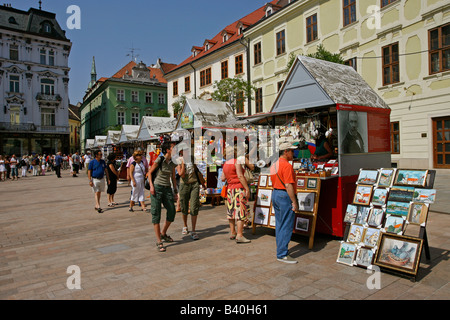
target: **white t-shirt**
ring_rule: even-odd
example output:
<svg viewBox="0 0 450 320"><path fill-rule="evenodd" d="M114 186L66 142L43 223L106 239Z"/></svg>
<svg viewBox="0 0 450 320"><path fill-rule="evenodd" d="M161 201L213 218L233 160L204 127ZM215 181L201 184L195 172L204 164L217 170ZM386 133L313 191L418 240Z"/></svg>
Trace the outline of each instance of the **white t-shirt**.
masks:
<svg viewBox="0 0 450 320"><path fill-rule="evenodd" d="M16 168L17 161L13 156L10 160L10 168Z"/></svg>

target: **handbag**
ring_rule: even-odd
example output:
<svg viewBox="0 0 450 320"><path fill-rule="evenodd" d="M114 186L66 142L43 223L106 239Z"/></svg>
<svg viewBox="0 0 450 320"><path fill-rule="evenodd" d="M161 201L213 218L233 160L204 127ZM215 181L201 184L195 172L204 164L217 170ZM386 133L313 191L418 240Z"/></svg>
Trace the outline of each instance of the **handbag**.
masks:
<svg viewBox="0 0 450 320"><path fill-rule="evenodd" d="M254 182L254 178L253 174L249 168L245 167L244 170L244 177L246 180L248 184L250 184Z"/></svg>
<svg viewBox="0 0 450 320"><path fill-rule="evenodd" d="M221 197L225 199L226 197L227 199L227 194L228 188L226 183L222 188L221 193Z"/></svg>

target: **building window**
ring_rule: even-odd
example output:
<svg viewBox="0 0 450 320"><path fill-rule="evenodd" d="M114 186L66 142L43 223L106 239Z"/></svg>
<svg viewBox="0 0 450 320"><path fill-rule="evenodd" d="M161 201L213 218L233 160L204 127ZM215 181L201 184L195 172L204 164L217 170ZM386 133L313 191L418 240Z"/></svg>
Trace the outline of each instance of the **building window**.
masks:
<svg viewBox="0 0 450 320"><path fill-rule="evenodd" d="M165 104L165 97L164 93L159 93L158 96L158 100L159 104Z"/></svg>
<svg viewBox="0 0 450 320"><path fill-rule="evenodd" d="M173 96L178 96L178 81L174 81L173 84Z"/></svg>
<svg viewBox="0 0 450 320"><path fill-rule="evenodd" d="M20 77L15 75L10 75L10 92L20 93L20 87L19 82L20 84Z"/></svg>
<svg viewBox="0 0 450 320"><path fill-rule="evenodd" d="M285 53L285 31L283 30L276 34L276 47L277 55L279 55Z"/></svg>
<svg viewBox="0 0 450 320"><path fill-rule="evenodd" d="M145 102L149 104L152 104L153 103L152 98L152 93L150 92L146 92L145 97Z"/></svg>
<svg viewBox="0 0 450 320"><path fill-rule="evenodd" d="M399 1L397 0L381 0L381 7L383 7L395 2Z"/></svg>
<svg viewBox="0 0 450 320"><path fill-rule="evenodd" d="M349 66L353 67L356 72L357 70L357 58L355 57L345 61L344 64Z"/></svg>
<svg viewBox="0 0 450 320"><path fill-rule="evenodd" d="M446 71L446 70L450 70L450 24L442 26L429 31L429 46L430 74Z"/></svg>
<svg viewBox="0 0 450 320"><path fill-rule="evenodd" d="M200 72L200 85L201 87L212 84L211 83L211 67Z"/></svg>
<svg viewBox="0 0 450 320"><path fill-rule="evenodd" d="M243 55L240 55L235 57L235 73L236 75L244 73L243 72Z"/></svg>
<svg viewBox="0 0 450 320"><path fill-rule="evenodd" d="M40 64L44 64L45 66L46 62L46 51L45 49L41 49L40 52Z"/></svg>
<svg viewBox="0 0 450 320"><path fill-rule="evenodd" d="M281 92L280 91L283 85L284 81L279 81L277 84L277 92Z"/></svg>
<svg viewBox="0 0 450 320"><path fill-rule="evenodd" d="M263 110L263 101L262 88L258 88L256 91L255 98L255 108L256 113L261 113Z"/></svg>
<svg viewBox="0 0 450 320"><path fill-rule="evenodd" d="M131 113L131 124L134 125L139 125L139 113Z"/></svg>
<svg viewBox="0 0 450 320"><path fill-rule="evenodd" d="M151 111L147 111L145 114L146 117L152 117L152 112Z"/></svg>
<svg viewBox="0 0 450 320"><path fill-rule="evenodd" d="M117 124L120 125L124 125L125 123L125 112L121 111L118 111L117 114Z"/></svg>
<svg viewBox="0 0 450 320"><path fill-rule="evenodd" d="M131 101L134 102L139 102L139 96L137 91L131 91Z"/></svg>
<svg viewBox="0 0 450 320"><path fill-rule="evenodd" d="M49 50L49 60L48 65L50 66L54 66L55 64L55 53L52 49L50 52Z"/></svg>
<svg viewBox="0 0 450 320"><path fill-rule="evenodd" d="M400 154L400 134L399 123L398 121L396 122L391 122L391 153L394 154Z"/></svg>
<svg viewBox="0 0 450 320"><path fill-rule="evenodd" d="M55 93L55 91L54 80L48 79L41 79L41 94L52 95L56 94Z"/></svg>
<svg viewBox="0 0 450 320"><path fill-rule="evenodd" d="M307 38L307 42L311 42L312 41L317 40L318 36L317 21L317 14L315 14L307 18L306 19L306 26Z"/></svg>
<svg viewBox="0 0 450 320"><path fill-rule="evenodd" d="M55 109L51 108L41 108L41 126L55 126Z"/></svg>
<svg viewBox="0 0 450 320"><path fill-rule="evenodd" d="M10 60L13 60L18 61L19 59L19 55L18 46L14 45L11 45L10 48Z"/></svg>
<svg viewBox="0 0 450 320"><path fill-rule="evenodd" d="M243 113L244 113L244 96L243 92L238 92L236 96L236 114Z"/></svg>
<svg viewBox="0 0 450 320"><path fill-rule="evenodd" d="M383 85L387 85L399 82L399 64L398 47L398 43L396 43L382 48L383 70Z"/></svg>
<svg viewBox="0 0 450 320"><path fill-rule="evenodd" d="M348 25L356 21L356 0L343 0L343 12L344 22L344 26Z"/></svg>
<svg viewBox="0 0 450 320"><path fill-rule="evenodd" d="M191 91L190 84L190 76L186 77L185 78L185 92L189 92Z"/></svg>
<svg viewBox="0 0 450 320"><path fill-rule="evenodd" d="M221 79L225 79L228 78L228 61L225 61L221 62Z"/></svg>
<svg viewBox="0 0 450 320"><path fill-rule="evenodd" d="M254 64L256 65L262 62L261 42L258 42L258 43L254 45Z"/></svg>
<svg viewBox="0 0 450 320"><path fill-rule="evenodd" d="M15 125L20 124L20 111L21 107L19 106L11 106L10 109L10 121L12 125Z"/></svg>
<svg viewBox="0 0 450 320"><path fill-rule="evenodd" d="M118 102L119 101L125 101L125 95L124 90L118 89L116 92Z"/></svg>

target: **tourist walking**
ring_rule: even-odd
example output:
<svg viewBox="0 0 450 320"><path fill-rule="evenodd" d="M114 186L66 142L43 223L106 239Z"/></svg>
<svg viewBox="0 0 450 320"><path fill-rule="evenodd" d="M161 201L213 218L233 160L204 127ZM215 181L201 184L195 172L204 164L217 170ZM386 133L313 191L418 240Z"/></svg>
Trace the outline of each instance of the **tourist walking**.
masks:
<svg viewBox="0 0 450 320"><path fill-rule="evenodd" d="M84 156L84 164L86 169L86 173L87 175L88 171L89 164L92 159L91 153L92 152L88 151L87 152Z"/></svg>
<svg viewBox="0 0 450 320"><path fill-rule="evenodd" d="M295 217L295 212L298 211L298 204L296 196L296 176L292 166L289 162L293 160L294 154L294 149L298 149L293 143L292 139L281 138L279 148L280 156L278 161L273 164L270 169L271 180L273 185L272 202L275 213L276 255L278 261L293 264L299 262L289 255L288 246L293 232Z"/></svg>
<svg viewBox="0 0 450 320"><path fill-rule="evenodd" d="M28 160L27 156L24 155L21 160L20 159L19 165L21 169L21 177L26 177L26 175L28 168Z"/></svg>
<svg viewBox="0 0 450 320"><path fill-rule="evenodd" d="M174 202L177 200L178 196L175 173L176 164L171 160L173 147L169 142L164 142L162 145L161 150L164 156L162 157L158 157L148 173L151 197L151 207L152 221L157 241L157 249L160 253L167 251L162 242L162 240L169 242L173 242L173 240L167 233L169 227L175 218L175 206ZM167 211L165 224L162 230L160 226L161 216L161 205L162 203ZM156 176L153 182L152 176L154 172ZM171 185L173 185L174 190L172 190Z"/></svg>
<svg viewBox="0 0 450 320"><path fill-rule="evenodd" d="M197 218L199 213L200 203L199 195L201 182L203 187L206 188L204 185L204 180L201 181L199 175L201 175L194 161L193 157L191 158L189 163L185 163L181 153L181 158L180 156L181 164L177 165L177 170L180 176L180 189L179 198L184 226L182 230L182 234L185 235L189 234L187 223L189 213L191 216L191 222L192 228L190 232L190 236L194 241L199 239L196 229Z"/></svg>
<svg viewBox="0 0 450 320"><path fill-rule="evenodd" d="M57 178L61 178L61 168L63 160L62 155L61 157L61 152L57 152L56 156L55 154L54 167Z"/></svg>
<svg viewBox="0 0 450 320"><path fill-rule="evenodd" d="M225 163L223 167L222 181L227 181L227 197L226 201L227 211L227 216L230 228L230 240L234 240L239 244L252 242L251 241L243 236L244 224L248 219L249 215L249 208L247 204L250 194L250 190L244 175L243 165L245 161L242 156L237 160L236 147L229 146L226 150L228 160ZM229 158L233 155L232 159Z"/></svg>
<svg viewBox="0 0 450 320"><path fill-rule="evenodd" d="M31 161L33 172L33 176L37 176L39 172L39 168L40 162L39 157L36 153L33 157L32 162Z"/></svg>
<svg viewBox="0 0 450 320"><path fill-rule="evenodd" d="M98 213L102 213L103 211L100 204L101 197L101 193L104 192L105 186L105 174L108 181L109 182L107 167L106 163L102 158L102 153L99 149L94 152L94 159L90 162L88 172L89 183L95 195L95 203L96 201L95 209Z"/></svg>
<svg viewBox="0 0 450 320"><path fill-rule="evenodd" d="M115 165L116 153L112 153L108 155L107 160L108 160L107 165L109 180L107 191L108 199L108 205L109 207L113 207L119 204L115 202L114 197L117 190L117 181L119 177L119 172L116 170Z"/></svg>
<svg viewBox="0 0 450 320"><path fill-rule="evenodd" d="M132 212L134 211L133 207L136 202L139 202L141 205L142 211L147 211L145 204L145 180L147 171L145 166L142 160L143 157L142 152L136 151L133 155L134 160L131 164L130 169L130 176L132 188L132 195L131 195L129 211Z"/></svg>
<svg viewBox="0 0 450 320"><path fill-rule="evenodd" d="M40 162L41 168L41 172L43 176L45 176L46 168L47 161L46 159L46 155L44 154L41 159L41 164Z"/></svg>
<svg viewBox="0 0 450 320"><path fill-rule="evenodd" d="M18 162L16 158L15 154L13 154L9 161L9 163L11 171L11 176L13 181L19 179L18 174L18 170L17 165L18 167Z"/></svg>
<svg viewBox="0 0 450 320"><path fill-rule="evenodd" d="M78 172L79 174L80 163L80 159L81 161L78 151L74 153L72 157L73 177L77 177Z"/></svg>
<svg viewBox="0 0 450 320"><path fill-rule="evenodd" d="M7 173L6 167L6 163L5 159L1 154L0 156L0 181L5 181L6 179L6 171Z"/></svg>

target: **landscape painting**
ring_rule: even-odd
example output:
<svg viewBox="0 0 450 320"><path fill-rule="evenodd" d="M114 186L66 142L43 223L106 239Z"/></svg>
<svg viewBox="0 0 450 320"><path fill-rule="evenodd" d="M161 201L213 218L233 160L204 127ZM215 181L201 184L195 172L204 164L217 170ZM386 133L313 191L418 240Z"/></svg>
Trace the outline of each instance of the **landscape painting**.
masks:
<svg viewBox="0 0 450 320"><path fill-rule="evenodd" d="M354 260L356 247L355 245L350 243L342 242L340 246L338 255L337 262L340 263L352 266Z"/></svg>
<svg viewBox="0 0 450 320"><path fill-rule="evenodd" d="M361 169L356 183L362 185L373 185L377 182L378 176L378 170Z"/></svg>
<svg viewBox="0 0 450 320"><path fill-rule="evenodd" d="M420 225L425 224L427 219L428 213L428 204L422 203L412 203L410 206L410 211L408 215L407 221L411 224L415 224Z"/></svg>
<svg viewBox="0 0 450 320"><path fill-rule="evenodd" d="M413 200L415 202L428 203L430 204L435 202L436 194L436 190L434 189L417 189L417 187L414 191Z"/></svg>
<svg viewBox="0 0 450 320"><path fill-rule="evenodd" d="M394 183L396 185L419 186L425 186L428 172L427 170L416 170L398 169L396 177Z"/></svg>
<svg viewBox="0 0 450 320"><path fill-rule="evenodd" d="M390 187L394 178L396 169L381 169L380 171L378 183L378 187Z"/></svg>
<svg viewBox="0 0 450 320"><path fill-rule="evenodd" d="M389 195L388 200L391 201L410 202L413 198L414 194L414 190L407 190L391 189L389 193Z"/></svg>
<svg viewBox="0 0 450 320"><path fill-rule="evenodd" d="M362 247L360 248L359 248L356 255L355 260L356 265L363 267L368 267L371 265L372 265L374 254L372 250L372 249Z"/></svg>
<svg viewBox="0 0 450 320"><path fill-rule="evenodd" d="M404 218L402 217L390 215L388 216L387 216L385 224L385 231L391 233L398 234L403 231L404 222L405 222Z"/></svg>
<svg viewBox="0 0 450 320"><path fill-rule="evenodd" d="M357 207L356 205L348 204L347 207L346 213L344 218L344 222L349 223L354 223L357 215Z"/></svg>
<svg viewBox="0 0 450 320"><path fill-rule="evenodd" d="M409 212L409 202L387 201L386 213L389 214L390 214L402 216L407 216Z"/></svg>
<svg viewBox="0 0 450 320"><path fill-rule="evenodd" d="M352 224L347 238L347 242L352 243L357 243L361 242L364 231L364 227L360 225Z"/></svg>
<svg viewBox="0 0 450 320"><path fill-rule="evenodd" d="M369 218L368 216L367 222L370 226L374 226L376 227L381 226L383 221L384 215L384 210L380 208L372 208L370 211Z"/></svg>
<svg viewBox="0 0 450 320"><path fill-rule="evenodd" d="M353 203L356 204L365 205L369 205L371 197L372 191L372 186L370 186L358 185L355 192Z"/></svg>
<svg viewBox="0 0 450 320"><path fill-rule="evenodd" d="M384 188L375 188L372 199L372 205L380 206L384 206L386 203L387 198L388 190Z"/></svg>

